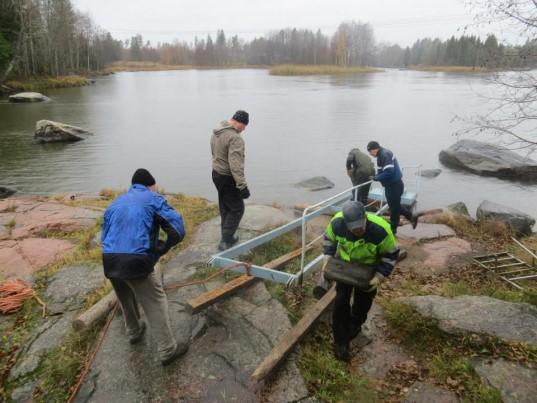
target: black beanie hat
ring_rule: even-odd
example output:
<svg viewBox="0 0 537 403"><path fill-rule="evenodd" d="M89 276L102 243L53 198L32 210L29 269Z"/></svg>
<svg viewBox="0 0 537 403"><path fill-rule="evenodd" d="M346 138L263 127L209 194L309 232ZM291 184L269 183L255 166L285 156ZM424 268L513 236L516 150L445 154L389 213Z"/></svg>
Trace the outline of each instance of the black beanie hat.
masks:
<svg viewBox="0 0 537 403"><path fill-rule="evenodd" d="M380 146L378 142L376 141L370 141L367 145L367 149L368 151L376 149L380 149Z"/></svg>
<svg viewBox="0 0 537 403"><path fill-rule="evenodd" d="M248 125L249 121L249 115L246 111L242 110L237 110L239 111L236 111L232 118L232 119L237 121L246 125Z"/></svg>
<svg viewBox="0 0 537 403"><path fill-rule="evenodd" d="M152 186L156 183L154 178L150 173L149 171L143 168L138 168L135 172L132 178L131 183L132 184L139 184L143 185L147 187Z"/></svg>

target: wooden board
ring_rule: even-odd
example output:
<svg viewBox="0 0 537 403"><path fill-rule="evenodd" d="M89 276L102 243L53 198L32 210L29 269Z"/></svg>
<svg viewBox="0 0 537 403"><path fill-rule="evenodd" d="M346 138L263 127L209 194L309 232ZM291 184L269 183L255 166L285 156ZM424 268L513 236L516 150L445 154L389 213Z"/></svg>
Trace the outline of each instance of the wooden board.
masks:
<svg viewBox="0 0 537 403"><path fill-rule="evenodd" d="M226 298L240 290L252 284L259 279L247 275L243 275L217 288L204 293L189 301L186 309L193 314L198 313L204 309ZM276 268L301 255L303 248L299 248L265 264L262 266L272 269ZM313 244L308 244L305 248L308 252L313 246Z"/></svg>
<svg viewBox="0 0 537 403"><path fill-rule="evenodd" d="M336 294L335 287L332 287L315 305L311 307L296 325L292 329L287 332L269 354L257 368L251 376L252 380L256 383L261 381L268 376L291 351L294 347L306 333L320 316L329 308L335 298Z"/></svg>

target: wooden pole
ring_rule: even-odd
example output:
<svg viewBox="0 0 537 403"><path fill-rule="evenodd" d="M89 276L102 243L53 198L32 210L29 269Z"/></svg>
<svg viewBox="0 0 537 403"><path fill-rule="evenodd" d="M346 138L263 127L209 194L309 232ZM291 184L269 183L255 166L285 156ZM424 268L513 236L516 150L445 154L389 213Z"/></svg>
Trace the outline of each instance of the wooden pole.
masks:
<svg viewBox="0 0 537 403"><path fill-rule="evenodd" d="M335 286L333 286L315 305L311 307L295 326L287 332L269 354L257 368L250 378L256 383L261 381L268 376L291 351L294 347L306 333L320 316L329 308L335 298L336 294Z"/></svg>
<svg viewBox="0 0 537 403"><path fill-rule="evenodd" d="M95 304L89 309L76 318L72 323L74 330L80 331L89 327L109 312L113 308L117 301L116 293L112 291Z"/></svg>

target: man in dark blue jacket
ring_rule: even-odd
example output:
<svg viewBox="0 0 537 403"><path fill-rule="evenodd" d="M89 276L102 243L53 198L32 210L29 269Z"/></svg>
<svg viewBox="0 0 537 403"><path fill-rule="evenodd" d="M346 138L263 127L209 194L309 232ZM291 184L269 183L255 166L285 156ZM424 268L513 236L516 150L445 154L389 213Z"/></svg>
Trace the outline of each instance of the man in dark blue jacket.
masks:
<svg viewBox="0 0 537 403"><path fill-rule="evenodd" d="M102 232L103 263L105 275L111 282L123 311L127 332L131 345L140 342L145 330L145 324L140 318L138 303L142 306L154 338L157 342L160 361L165 366L187 351L189 344L178 344L171 330L167 298L160 278L154 271L154 266L160 257L184 238L185 232L182 216L173 209L160 194L155 192L155 180L146 169L138 169L133 175L129 191L116 199L105 211ZM167 234L166 242L159 239L160 228Z"/></svg>
<svg viewBox="0 0 537 403"><path fill-rule="evenodd" d="M372 180L380 181L385 190L386 199L391 212L390 219L391 227L393 234L396 234L401 214L411 222L414 229L417 225L417 215L413 215L411 211L406 207L401 205L401 197L404 191L404 184L402 180L402 171L396 158L391 151L380 146L378 142L374 141L370 141L367 146L367 150L372 157L377 158L377 163L378 171Z"/></svg>

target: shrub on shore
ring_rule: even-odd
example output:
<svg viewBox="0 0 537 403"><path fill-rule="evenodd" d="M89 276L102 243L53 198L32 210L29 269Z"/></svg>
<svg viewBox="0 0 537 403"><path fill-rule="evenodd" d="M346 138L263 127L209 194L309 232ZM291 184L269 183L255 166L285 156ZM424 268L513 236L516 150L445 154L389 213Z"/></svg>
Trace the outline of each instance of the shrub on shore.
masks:
<svg viewBox="0 0 537 403"><path fill-rule="evenodd" d="M330 75L353 74L361 74L366 73L383 72L379 69L370 67L346 67L334 65L292 65L288 64L286 65L280 65L271 67L269 71L270 75L292 76L299 75Z"/></svg>

